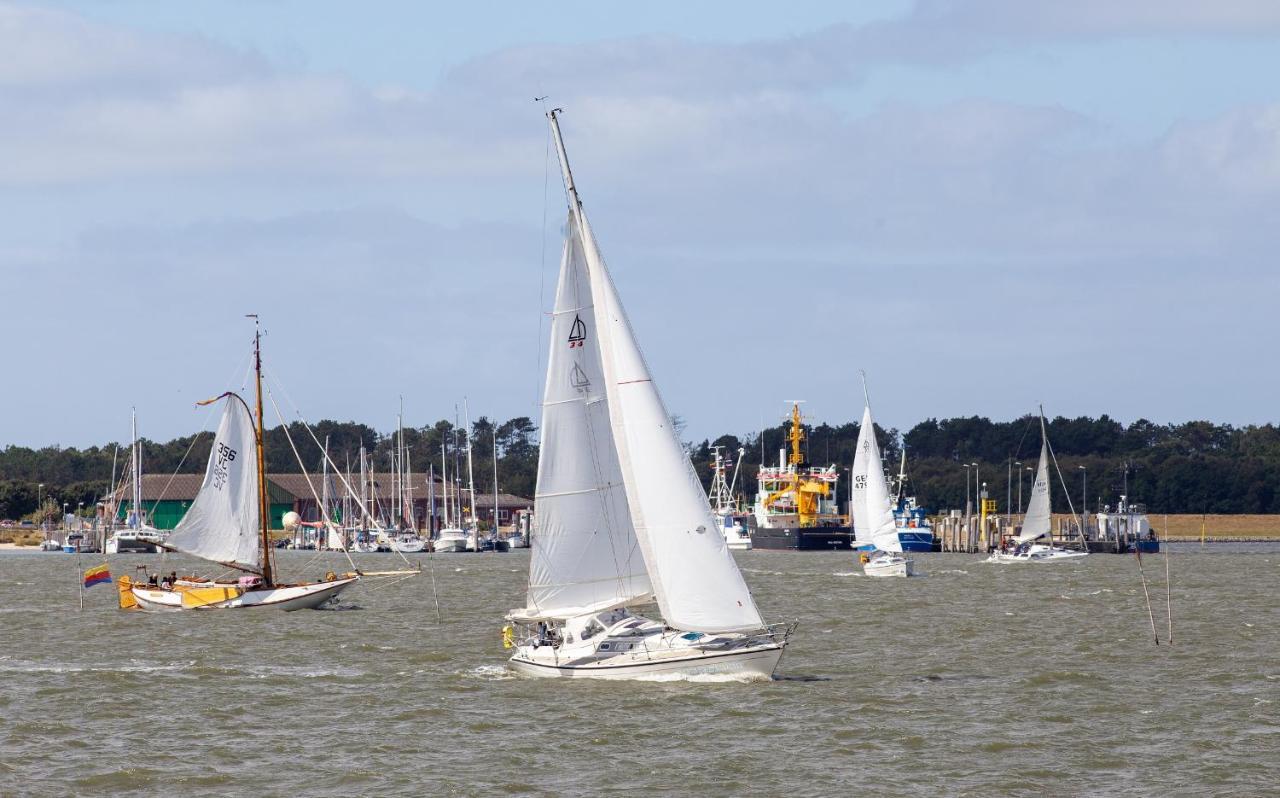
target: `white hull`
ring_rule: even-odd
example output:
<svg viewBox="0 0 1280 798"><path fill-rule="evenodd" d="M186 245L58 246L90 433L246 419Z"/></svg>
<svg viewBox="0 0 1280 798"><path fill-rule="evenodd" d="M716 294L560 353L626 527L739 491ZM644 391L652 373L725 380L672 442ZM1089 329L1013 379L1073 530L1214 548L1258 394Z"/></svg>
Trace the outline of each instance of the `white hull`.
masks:
<svg viewBox="0 0 1280 798"><path fill-rule="evenodd" d="M418 540L402 541L395 541L391 544L393 551L404 553L418 553L423 551L425 547L424 541Z"/></svg>
<svg viewBox="0 0 1280 798"><path fill-rule="evenodd" d="M738 538L726 540L726 547L731 550L745 551L752 550L752 540L748 537L744 539Z"/></svg>
<svg viewBox="0 0 1280 798"><path fill-rule="evenodd" d="M768 646L733 652L715 652L698 649L667 657L638 661L627 655L620 655L611 659L573 665L569 660L557 663L516 654L510 661L510 666L520 674L537 677L629 680L671 676L681 677L698 676L730 676L765 679L771 678L783 652L783 645L772 643Z"/></svg>
<svg viewBox="0 0 1280 798"><path fill-rule="evenodd" d="M434 550L438 553L447 553L464 552L468 550L466 539L442 539L436 541Z"/></svg>
<svg viewBox="0 0 1280 798"><path fill-rule="evenodd" d="M520 642L510 661L513 668L521 674L540 677L618 679L710 675L768 679L776 667L786 643L786 636L769 632L752 634L734 633L682 633L622 608L574 617L551 627L542 622L537 633Z"/></svg>
<svg viewBox="0 0 1280 798"><path fill-rule="evenodd" d="M915 575L914 563L912 559L900 556L874 557L864 565L864 575L872 577L907 577Z"/></svg>
<svg viewBox="0 0 1280 798"><path fill-rule="evenodd" d="M1063 549L1056 547L1037 544L1032 546L1026 551L1021 553L993 551L986 562L1003 563L1040 563L1055 562L1080 559L1089 555L1083 551Z"/></svg>
<svg viewBox="0 0 1280 798"><path fill-rule="evenodd" d="M287 611L317 608L335 597L347 587L357 581L358 577L332 581L262 589L249 590L229 600L195 606L184 606L182 600L183 592L136 585L130 588L139 608L148 611L175 611L191 609L216 609L271 608Z"/></svg>
<svg viewBox="0 0 1280 798"><path fill-rule="evenodd" d="M528 539L522 534L514 534L507 538L508 545L510 549L530 548Z"/></svg>

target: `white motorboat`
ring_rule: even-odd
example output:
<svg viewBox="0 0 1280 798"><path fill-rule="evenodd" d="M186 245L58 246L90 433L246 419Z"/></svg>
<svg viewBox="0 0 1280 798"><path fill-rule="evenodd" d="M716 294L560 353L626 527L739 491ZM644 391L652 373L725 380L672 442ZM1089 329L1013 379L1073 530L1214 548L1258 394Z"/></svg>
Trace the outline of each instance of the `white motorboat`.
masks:
<svg viewBox="0 0 1280 798"><path fill-rule="evenodd" d="M1081 534L1078 550L1053 545L1051 523L1051 493L1048 467L1052 452L1047 435L1045 419L1041 408L1040 421L1042 436L1042 446L1035 480L1024 518L1021 533L1003 545L989 556L987 562L1002 563L1046 563L1080 559L1088 555L1086 544ZM1042 538L1048 538L1046 543L1035 542Z"/></svg>
<svg viewBox="0 0 1280 798"><path fill-rule="evenodd" d="M465 531L459 528L445 528L440 530L434 542L434 551L438 553L445 553L464 552L468 550L469 537Z"/></svg>
<svg viewBox="0 0 1280 798"><path fill-rule="evenodd" d="M711 507L649 372L576 192L554 109L549 116L570 204L567 232L553 315L541 427L543 432L537 479L539 530L533 540L526 607L510 612L504 642L514 650L510 663L518 673L535 676L623 679L710 675L769 678L778 664L792 627L765 625L713 515ZM634 615L634 608L656 602L663 622Z"/></svg>
<svg viewBox="0 0 1280 798"><path fill-rule="evenodd" d="M725 539L727 548L734 550L747 551L753 548L751 535L741 516L730 514L718 514L716 518L721 531Z"/></svg>
<svg viewBox="0 0 1280 798"><path fill-rule="evenodd" d="M869 398L864 375L863 380L865 404L856 447L852 473L851 513L853 517L855 547L864 552L871 550L873 554L861 556L865 575L870 576L915 576L914 561L902 554L902 548L871 412Z"/></svg>
<svg viewBox="0 0 1280 798"><path fill-rule="evenodd" d="M62 552L62 544L54 538L47 538L39 544L41 551L50 552Z"/></svg>
<svg viewBox="0 0 1280 798"><path fill-rule="evenodd" d="M521 531L516 531L508 535L506 539L509 549L518 549L529 548L530 544L528 539Z"/></svg>
<svg viewBox="0 0 1280 798"><path fill-rule="evenodd" d="M864 574L873 577L907 577L916 575L914 568L914 561L900 553L878 550L869 555L864 555Z"/></svg>

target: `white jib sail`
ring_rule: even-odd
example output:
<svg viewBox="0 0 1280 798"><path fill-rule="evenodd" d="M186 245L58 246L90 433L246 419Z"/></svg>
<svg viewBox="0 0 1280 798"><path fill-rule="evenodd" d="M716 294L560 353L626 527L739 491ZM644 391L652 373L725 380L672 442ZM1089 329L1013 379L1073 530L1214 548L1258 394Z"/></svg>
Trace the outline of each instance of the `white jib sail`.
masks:
<svg viewBox="0 0 1280 798"><path fill-rule="evenodd" d="M663 618L672 627L688 631L717 632L747 631L763 627L763 621L712 514L706 494L688 456L676 434L669 415L653 381L586 218L579 205L580 234L590 274L613 430L633 522Z"/></svg>
<svg viewBox="0 0 1280 798"><path fill-rule="evenodd" d="M541 447L537 480L538 533L531 538L532 553L526 615L564 619L597 610L652 601L652 588L636 538L611 427L588 269L585 264L579 231L570 216L551 329L551 342L543 405Z"/></svg>
<svg viewBox="0 0 1280 798"><path fill-rule="evenodd" d="M1047 442L1042 437L1042 448L1035 479L1023 521L1022 532L1016 539L1017 544L1034 540L1051 532L1051 500L1048 467L1048 455Z"/></svg>
<svg viewBox="0 0 1280 798"><path fill-rule="evenodd" d="M230 395L225 398L223 415L216 434L202 486L187 512L166 543L178 551L218 563L235 563L255 571L261 568L261 550L255 427L249 411L238 397Z"/></svg>
<svg viewBox="0 0 1280 798"><path fill-rule="evenodd" d="M875 541L883 536L897 536L888 486L885 479L881 455L875 435L870 408L866 405L860 428L852 475L852 497L855 539L859 545L871 544L881 548Z"/></svg>

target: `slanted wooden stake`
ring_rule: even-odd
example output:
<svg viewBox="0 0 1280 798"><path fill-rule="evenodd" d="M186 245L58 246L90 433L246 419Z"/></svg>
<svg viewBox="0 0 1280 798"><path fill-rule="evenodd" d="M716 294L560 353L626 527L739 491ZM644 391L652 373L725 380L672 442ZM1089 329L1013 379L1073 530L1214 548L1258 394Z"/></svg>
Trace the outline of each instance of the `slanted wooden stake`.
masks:
<svg viewBox="0 0 1280 798"><path fill-rule="evenodd" d="M1140 547L1135 544L1135 553L1138 564L1143 589L1148 611L1151 626L1156 646L1159 646L1158 632L1155 625L1153 612L1141 559Z"/></svg>

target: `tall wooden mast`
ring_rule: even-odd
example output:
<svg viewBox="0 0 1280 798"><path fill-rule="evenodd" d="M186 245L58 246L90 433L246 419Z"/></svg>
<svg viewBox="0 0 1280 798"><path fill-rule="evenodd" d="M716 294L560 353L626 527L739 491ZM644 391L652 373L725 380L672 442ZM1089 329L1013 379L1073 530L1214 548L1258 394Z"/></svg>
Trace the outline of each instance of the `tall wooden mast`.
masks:
<svg viewBox="0 0 1280 798"><path fill-rule="evenodd" d="M264 580L269 587L274 585L269 531L270 519L264 456L264 419L260 339L260 328L257 314L247 314L248 318L253 318L255 323L255 348L254 353L255 369L257 426L255 431L257 454L257 473L259 485L259 507L261 534L262 560L262 573Z"/></svg>

